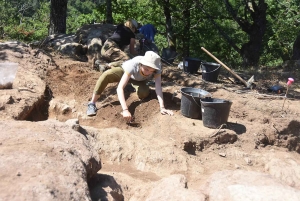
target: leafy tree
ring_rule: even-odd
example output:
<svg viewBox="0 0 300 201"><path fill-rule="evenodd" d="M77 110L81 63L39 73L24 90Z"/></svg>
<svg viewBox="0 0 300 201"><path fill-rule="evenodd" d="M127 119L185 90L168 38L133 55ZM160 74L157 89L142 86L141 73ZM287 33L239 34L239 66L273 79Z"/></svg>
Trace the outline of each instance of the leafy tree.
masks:
<svg viewBox="0 0 300 201"><path fill-rule="evenodd" d="M245 33L237 27L238 25L227 12L225 5L223 1L204 1L196 1L191 10L191 23L190 30L191 34L190 41L190 54L200 58L202 60L215 62L213 59L201 50L201 47L205 47L207 49L221 60L228 64L232 66L238 66L242 62L240 56L240 47L247 38Z"/></svg>
<svg viewBox="0 0 300 201"><path fill-rule="evenodd" d="M268 8L268 19L269 23L266 35L269 37L265 39L265 50L264 55L262 58L262 63L267 63L274 66L274 61L280 63L285 60L289 60L292 56L293 52L293 44L300 30L299 25L300 21L299 16L300 2L299 0L283 1L280 2L276 0L269 0L268 3L269 7Z"/></svg>
<svg viewBox="0 0 300 201"><path fill-rule="evenodd" d="M81 2L81 4L74 2L71 1L73 0L69 0L68 6L67 17L67 32L68 34L75 33L78 28L84 25L89 24L93 24L97 22L101 22L104 21L105 17L104 12L100 11L101 6L106 5L104 4L96 4L90 1ZM81 6L84 8L79 8ZM77 17L72 17L75 16Z"/></svg>
<svg viewBox="0 0 300 201"><path fill-rule="evenodd" d="M298 59L300 50L300 34L299 18L300 0L281 1L277 0L251 0L247 1L241 0L219 0L215 1L205 0L155 0L79 0L9 0L1 0L0 5L0 38L8 37L12 39L26 41L39 40L51 33L74 33L77 29L86 24L106 22L118 24L123 23L126 19L133 18L142 24L151 23L157 28L156 45L160 48L169 47L183 56L191 56L210 61L213 60L201 50L202 46L209 50L221 60L232 67L238 67L242 64L249 66L266 65L277 65L288 59Z"/></svg>
<svg viewBox="0 0 300 201"><path fill-rule="evenodd" d="M169 0L157 0L158 4L162 7L165 19L165 25L166 35L168 42L168 46L169 46L171 50L176 51L176 37L173 28L172 18L171 13L172 12L171 8L172 6Z"/></svg>
<svg viewBox="0 0 300 201"><path fill-rule="evenodd" d="M0 35L1 38L8 37L13 38L19 40L27 40L29 41L33 39L33 37L35 30L30 29L26 28L28 27L28 19L32 17L33 13L35 13L36 4L32 1L21 0L19 1L1 1L0 4L2 4L0 10L0 32L2 32Z"/></svg>
<svg viewBox="0 0 300 201"><path fill-rule="evenodd" d="M49 1L39 2L39 7L31 18L28 18L27 26L26 29L33 30L34 30L34 33L32 37L32 40L40 40L44 38L48 35L48 26L44 26L49 23L50 4L50 2Z"/></svg>
<svg viewBox="0 0 300 201"><path fill-rule="evenodd" d="M11 4L5 1L0 1L0 37L2 40L5 36L5 35L9 34L8 31L9 31L11 26L15 24L16 24L16 18L14 14L13 13L17 10L11 6ZM10 26L7 25L11 24L10 25Z"/></svg>
<svg viewBox="0 0 300 201"><path fill-rule="evenodd" d="M224 0L227 9L230 14L244 32L248 34L249 38L248 42L242 45L240 52L243 59L244 66L257 66L259 61L260 56L262 52L263 39L266 29L267 24L266 15L267 5L264 0L259 0L257 1L253 0L250 2L246 2L244 1L238 2L236 6L229 2L229 0Z"/></svg>

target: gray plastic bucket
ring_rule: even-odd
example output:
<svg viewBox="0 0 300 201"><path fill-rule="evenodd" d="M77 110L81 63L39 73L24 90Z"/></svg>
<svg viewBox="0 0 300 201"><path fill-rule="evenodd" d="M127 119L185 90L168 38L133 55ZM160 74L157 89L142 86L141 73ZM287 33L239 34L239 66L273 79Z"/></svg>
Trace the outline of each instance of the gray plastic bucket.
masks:
<svg viewBox="0 0 300 201"><path fill-rule="evenodd" d="M212 95L208 92L201 89L186 87L188 88L181 88L181 95L182 93L181 100L181 114L189 118L196 119L201 119L202 115L201 112L201 108L200 99L203 98L210 96Z"/></svg>

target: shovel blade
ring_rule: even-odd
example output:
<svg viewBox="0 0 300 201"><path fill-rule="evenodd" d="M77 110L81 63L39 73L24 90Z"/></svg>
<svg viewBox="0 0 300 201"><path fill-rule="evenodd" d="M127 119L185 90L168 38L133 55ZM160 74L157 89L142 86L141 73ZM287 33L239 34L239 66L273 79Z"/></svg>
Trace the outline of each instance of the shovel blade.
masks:
<svg viewBox="0 0 300 201"><path fill-rule="evenodd" d="M254 81L254 74L247 82L247 88L251 88L252 85Z"/></svg>

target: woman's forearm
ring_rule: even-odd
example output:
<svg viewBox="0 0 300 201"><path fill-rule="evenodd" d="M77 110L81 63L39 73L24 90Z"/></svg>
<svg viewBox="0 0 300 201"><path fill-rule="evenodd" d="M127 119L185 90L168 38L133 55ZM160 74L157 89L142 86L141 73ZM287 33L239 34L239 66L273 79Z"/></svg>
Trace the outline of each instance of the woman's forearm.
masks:
<svg viewBox="0 0 300 201"><path fill-rule="evenodd" d="M157 94L157 97L159 102L160 108L164 108L164 103L162 93L161 95Z"/></svg>
<svg viewBox="0 0 300 201"><path fill-rule="evenodd" d="M130 79L130 76L124 73L119 83L117 88L117 92L118 98L123 110L129 109L128 108L126 102L124 93L124 89L127 84L129 79Z"/></svg>
<svg viewBox="0 0 300 201"><path fill-rule="evenodd" d="M120 104L121 104L122 110L124 110L128 109L127 105L125 100L124 89L120 87L117 88L117 93Z"/></svg>
<svg viewBox="0 0 300 201"><path fill-rule="evenodd" d="M161 84L161 78L159 77L160 78L156 78L155 81L155 89L157 96L159 102L160 108L164 108L164 104L163 95Z"/></svg>

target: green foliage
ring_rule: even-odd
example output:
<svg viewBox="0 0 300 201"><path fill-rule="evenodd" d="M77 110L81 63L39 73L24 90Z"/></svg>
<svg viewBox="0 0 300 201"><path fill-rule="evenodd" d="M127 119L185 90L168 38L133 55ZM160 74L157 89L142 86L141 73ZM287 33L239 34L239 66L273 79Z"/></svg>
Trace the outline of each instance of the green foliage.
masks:
<svg viewBox="0 0 300 201"><path fill-rule="evenodd" d="M261 59L261 63L270 66L276 66L281 64L284 60L289 60L292 54L293 44L300 30L299 25L300 21L299 12L299 1L295 0L291 1L284 1L280 3L274 0L268 0L268 13L267 17L269 23L266 36L265 38L264 53Z"/></svg>
<svg viewBox="0 0 300 201"><path fill-rule="evenodd" d="M26 24L28 29L30 30L34 30L34 34L33 35L32 40L41 40L41 39L46 37L48 33L48 29L46 25L49 23L49 11L50 13L49 6L49 2L42 2L40 5L40 7L34 14L31 18L28 18L28 22Z"/></svg>
<svg viewBox="0 0 300 201"><path fill-rule="evenodd" d="M156 28L158 32L158 33L155 38L155 42L161 52L164 47L168 47L167 39L165 29L165 24L164 17L163 19L164 14L161 8L157 3L156 1L150 0L145 0L143 1L138 1L136 7L140 9L135 9L136 14L135 19L140 23L143 25L148 24L153 24Z"/></svg>
<svg viewBox="0 0 300 201"><path fill-rule="evenodd" d="M92 10L92 13L88 14L81 14L76 11L78 10L74 10L70 9L68 13L68 16L77 16L76 18L70 17L67 18L67 32L68 34L75 33L77 29L84 25L88 24L92 24L96 22L100 22L105 20L105 16L95 9Z"/></svg>
<svg viewBox="0 0 300 201"><path fill-rule="evenodd" d="M38 9L34 13L30 13L34 8L33 6L29 5L29 3L25 1L18 1L18 3L13 2L5 4L5 9L1 10L0 17L3 21L0 22L3 27L4 31L4 37L7 38L14 39L22 41L28 41L39 40L47 36L47 26L46 26L49 22L49 2L41 2ZM29 2L32 3L34 2Z"/></svg>
<svg viewBox="0 0 300 201"><path fill-rule="evenodd" d="M105 4L103 3L99 3L97 4L92 1L71 0L68 4L67 23L67 32L68 34L75 33L77 29L86 24L90 24L97 23L105 21L105 14L104 10L105 8Z"/></svg>
<svg viewBox="0 0 300 201"><path fill-rule="evenodd" d="M218 4L208 1L200 5L191 5L195 9L191 9L191 16L194 16L191 20L190 35L191 33L190 42L190 56L193 57L199 58L206 61L213 62L217 62L213 59L203 51L202 52L201 47L205 48L223 62L232 67L236 67L241 63L241 59L238 52L235 51L228 43L222 35L224 32L237 46L241 46L243 39L245 39L245 35L242 31L237 29L237 24L227 15L226 14L226 10L223 4ZM183 34L186 32L183 30Z"/></svg>
<svg viewBox="0 0 300 201"><path fill-rule="evenodd" d="M171 12L173 31L176 37L177 51L182 56L184 44L188 33L190 34L190 56L200 58L207 61L213 61L213 59L200 49L204 47L212 53L219 59L230 67L237 68L241 65L242 59L238 51L231 46L227 41L230 40L238 48L249 41L248 36L239 26L228 12L223 1L197 0L170 0L169 8ZM299 25L300 19L299 14L300 4L299 0L280 1L276 0L264 0L268 4L267 17L268 22L266 34L264 35L262 54L260 61L260 65L278 65L291 57L293 44L300 30ZM16 0L8 1L0 0L0 37L24 41L40 40L47 36L48 30L50 7L50 0ZM163 6L166 2L165 0L112 0L112 7L114 24L124 23L124 21L130 18L136 19L139 23L144 24L151 23L157 28L158 32L155 39L156 43L160 50L168 45L166 34L166 25ZM105 21L106 11L106 0L68 0L67 27L67 34L75 33L77 29L86 24L100 23ZM252 22L249 11L245 10L245 0L229 0L236 11L237 15L252 24ZM190 27L186 28L187 19L183 19L183 10L190 10ZM253 0L258 4L258 0Z"/></svg>

